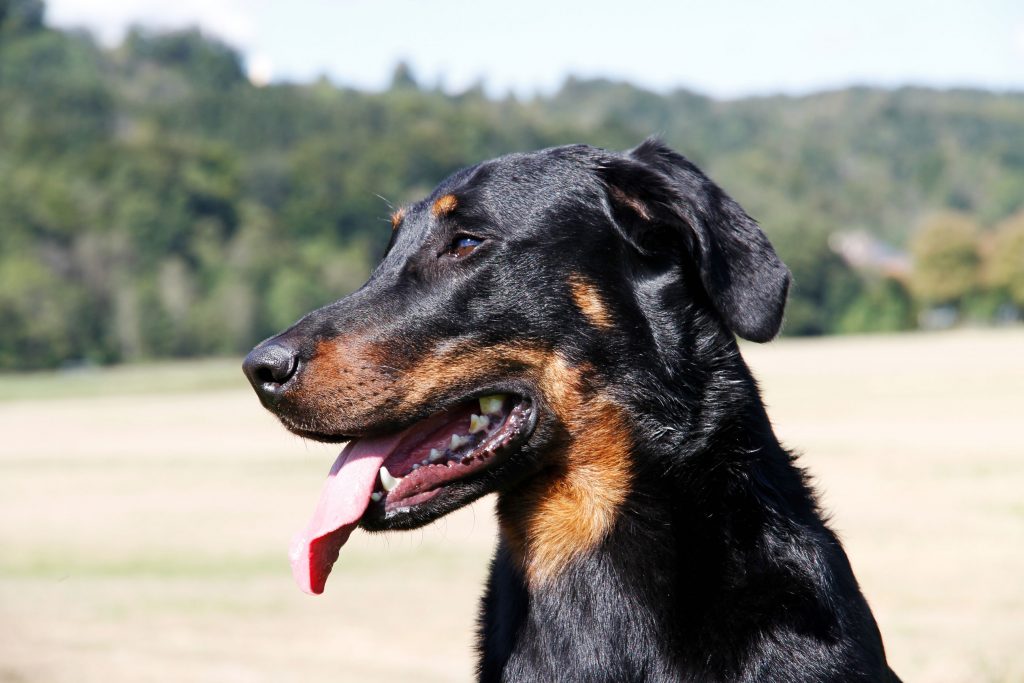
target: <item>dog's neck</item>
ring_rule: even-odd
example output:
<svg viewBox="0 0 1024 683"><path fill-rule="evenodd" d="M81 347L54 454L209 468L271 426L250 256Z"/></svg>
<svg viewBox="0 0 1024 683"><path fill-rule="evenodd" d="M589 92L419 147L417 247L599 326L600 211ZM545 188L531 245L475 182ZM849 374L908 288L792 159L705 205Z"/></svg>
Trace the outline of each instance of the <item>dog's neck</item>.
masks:
<svg viewBox="0 0 1024 683"><path fill-rule="evenodd" d="M691 654L695 663L706 657L702 638L731 638L730 611L773 589L803 598L804 587L797 578L774 574L769 587L762 582L763 558L755 555L780 542L766 535L765 509L812 533L826 532L801 475L775 437L750 374L737 352L721 371L728 373L730 391L701 394L695 419L662 422L661 439L643 441L634 428L620 434L614 420L607 421L616 437L601 442L618 444L618 452L595 452L599 467L554 469L522 489L499 497L500 540L485 604L501 628L483 624L483 671L498 670L512 653L501 649L533 642L575 653L573 661L582 666L591 652L602 651L625 671L649 671L670 659L631 660L658 648ZM530 680L559 680L560 671L535 671ZM580 671L574 680L603 679L604 674ZM613 457L630 465L626 471L606 467ZM680 624L702 624L703 632L684 631ZM585 632L590 643L573 640ZM521 661L542 661L527 654ZM665 668L669 679L679 670ZM709 385L722 386L720 375ZM680 621L680 610L692 617Z"/></svg>
<svg viewBox="0 0 1024 683"><path fill-rule="evenodd" d="M704 538L706 529L729 532L729 518L741 509L756 509L745 500L771 498L770 506L809 524L820 523L808 488L774 434L753 379L731 338L720 345L713 360L701 359L709 374L687 393L666 385L665 396L689 395L688 401L677 405L651 402L618 412L606 405L599 419L578 434L572 434L553 461L557 463L517 490L500 496L497 508L501 532L501 558L512 566L528 591L538 595L557 586L576 595L608 589L594 584L592 571L583 572L584 580L575 581L584 565L610 571L618 563L633 561L665 567L693 567L697 558L676 556L676 547L702 548L698 566L725 572L742 570L743 558L727 556L728 538ZM640 415L646 424L628 424L623 421L626 414ZM737 537L748 532L749 520L737 520ZM668 586L678 584L677 577L665 577ZM645 440L639 435L655 433L659 438ZM707 524L708 515L714 515L714 524Z"/></svg>

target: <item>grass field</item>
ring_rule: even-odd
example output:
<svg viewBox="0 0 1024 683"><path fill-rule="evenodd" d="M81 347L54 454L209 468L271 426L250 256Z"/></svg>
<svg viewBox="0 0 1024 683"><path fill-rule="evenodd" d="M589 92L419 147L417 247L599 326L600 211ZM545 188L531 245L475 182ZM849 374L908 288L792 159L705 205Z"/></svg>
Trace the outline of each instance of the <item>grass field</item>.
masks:
<svg viewBox="0 0 1024 683"><path fill-rule="evenodd" d="M324 595L313 599L294 588L285 556L288 539L307 519L336 450L289 437L259 406L232 360L0 378L0 682L107 682L466 681L472 676L471 646L476 604L494 538L490 498L421 531L382 536L354 533ZM1020 682L1024 675L1024 329L1001 331L790 341L745 347L781 439L804 454L881 627L892 665L907 682Z"/></svg>

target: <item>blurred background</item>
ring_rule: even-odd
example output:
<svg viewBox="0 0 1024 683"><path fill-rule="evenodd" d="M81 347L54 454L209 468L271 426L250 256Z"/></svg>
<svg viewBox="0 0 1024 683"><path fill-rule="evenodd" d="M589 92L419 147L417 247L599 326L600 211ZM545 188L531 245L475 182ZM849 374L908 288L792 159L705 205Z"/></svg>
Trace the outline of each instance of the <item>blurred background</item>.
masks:
<svg viewBox="0 0 1024 683"><path fill-rule="evenodd" d="M421 197L452 170L499 154L573 142L626 150L654 133L702 167L758 219L795 275L783 336L770 346L744 346L783 441L803 452L880 623L893 665L908 681L1024 681L1024 324L1024 4L867 1L840 8L802 0L775 3L520 3L214 0L49 0L0 0L0 650L0 681L261 681L470 680L475 606L495 535L489 499L418 533L354 539L324 596L313 600L293 588L285 556L288 535L303 524L336 451L289 436L260 407L239 373L240 358L254 343L361 285L388 238L391 209Z"/></svg>

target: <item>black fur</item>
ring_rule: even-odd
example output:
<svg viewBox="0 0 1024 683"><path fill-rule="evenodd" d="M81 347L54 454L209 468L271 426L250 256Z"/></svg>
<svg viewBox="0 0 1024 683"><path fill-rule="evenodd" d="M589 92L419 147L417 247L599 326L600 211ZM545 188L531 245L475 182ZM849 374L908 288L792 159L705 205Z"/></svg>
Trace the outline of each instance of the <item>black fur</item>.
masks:
<svg viewBox="0 0 1024 683"><path fill-rule="evenodd" d="M310 360L314 341L343 335L356 328L390 344L396 358L417 356L440 341L472 340L482 346L527 340L553 350L588 370L587 390L611 397L629 418L631 486L612 527L597 547L582 549L553 580L531 588L507 538L499 540L481 611L479 675L482 681L898 681L886 663L881 637L839 541L824 523L804 474L775 438L754 380L740 355L734 334L763 343L778 334L790 276L755 221L693 165L655 140L622 155L577 145L497 159L458 173L408 212L375 274L360 292L313 313L253 353L285 342L297 350L299 371ZM416 527L493 490L499 494L498 514L512 514L527 483L546 472L548 454L565 438L560 423L512 366L486 387L454 386L410 413L389 409L369 419L351 408L309 410L285 391L263 401L299 432L331 440L398 427L437 411L477 389L517 390L537 401L537 427L518 451L482 475L454 487L444 501L404 515L367 514L363 525L371 529ZM595 283L614 325L598 330L574 305L565 282L576 273ZM445 258L446 245L463 233L477 236L483 243L465 259ZM449 192L458 196L458 210L441 220L430 216L433 200Z"/></svg>

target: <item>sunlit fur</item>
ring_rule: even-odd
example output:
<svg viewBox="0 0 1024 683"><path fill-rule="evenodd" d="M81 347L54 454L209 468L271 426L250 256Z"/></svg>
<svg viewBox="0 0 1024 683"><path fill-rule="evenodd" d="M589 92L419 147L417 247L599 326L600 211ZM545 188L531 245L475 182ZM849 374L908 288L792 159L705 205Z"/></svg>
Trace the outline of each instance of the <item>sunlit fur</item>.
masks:
<svg viewBox="0 0 1024 683"><path fill-rule="evenodd" d="M736 336L767 342L779 332L790 276L755 221L691 163L654 140L624 154L575 145L496 159L453 174L423 201L408 206L377 269L361 290L306 317L265 345L282 345L296 354L298 370L263 402L294 430L329 441L399 429L474 396L507 392L529 401L536 421L508 455L414 509L389 513L373 506L361 523L370 531L418 527L488 493L496 492L500 535L482 605L479 629L479 676L482 681L896 681L886 663L881 637L839 542L822 519L805 475L774 435L755 383L739 352ZM480 243L470 253L452 252L452 242L467 234Z"/></svg>

